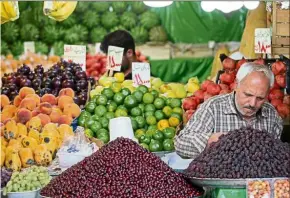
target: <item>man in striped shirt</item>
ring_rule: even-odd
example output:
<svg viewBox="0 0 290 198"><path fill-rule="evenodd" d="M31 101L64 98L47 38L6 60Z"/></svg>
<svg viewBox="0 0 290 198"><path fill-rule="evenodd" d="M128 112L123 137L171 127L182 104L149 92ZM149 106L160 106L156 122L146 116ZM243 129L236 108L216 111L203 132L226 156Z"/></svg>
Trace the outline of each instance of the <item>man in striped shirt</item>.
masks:
<svg viewBox="0 0 290 198"><path fill-rule="evenodd" d="M268 67L255 64L256 63L245 63L239 70L237 74L237 87L233 93L213 97L204 102L198 109L181 132L176 136L174 141L177 154L185 158L195 158L210 144L217 141L221 135L233 130L248 126L255 129L264 130L273 134L275 138L280 138L283 128L283 121L279 116L276 110L271 104L267 102L267 98L270 88L274 83L274 76L272 72Z"/></svg>

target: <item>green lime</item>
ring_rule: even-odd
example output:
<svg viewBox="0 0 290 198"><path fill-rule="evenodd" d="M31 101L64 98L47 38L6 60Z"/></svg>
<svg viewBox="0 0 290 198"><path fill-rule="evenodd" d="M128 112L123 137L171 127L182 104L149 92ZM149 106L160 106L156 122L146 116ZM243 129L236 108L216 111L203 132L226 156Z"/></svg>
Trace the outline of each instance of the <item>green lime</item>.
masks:
<svg viewBox="0 0 290 198"><path fill-rule="evenodd" d="M163 147L165 151L173 151L174 149L174 143L172 139L165 139L163 142Z"/></svg>
<svg viewBox="0 0 290 198"><path fill-rule="evenodd" d="M145 110L145 105L143 104L139 104L138 106L142 111L143 113Z"/></svg>
<svg viewBox="0 0 290 198"><path fill-rule="evenodd" d="M167 98L165 99L166 105L166 106L170 106L171 100L171 98Z"/></svg>
<svg viewBox="0 0 290 198"><path fill-rule="evenodd" d="M114 93L112 89L110 88L104 88L101 93L101 94L106 96L108 100L109 99L113 99L114 95Z"/></svg>
<svg viewBox="0 0 290 198"><path fill-rule="evenodd" d="M131 121L132 127L134 131L138 129L138 124L136 120L132 120L131 118Z"/></svg>
<svg viewBox="0 0 290 198"><path fill-rule="evenodd" d="M146 136L148 136L152 138L156 130L147 130L146 132Z"/></svg>
<svg viewBox="0 0 290 198"><path fill-rule="evenodd" d="M78 126L86 127L85 126L86 121L90 118L88 118L84 116L80 116L78 119Z"/></svg>
<svg viewBox="0 0 290 198"><path fill-rule="evenodd" d="M98 130L96 134L97 134L97 135L102 133L109 134L108 130L103 128L102 128Z"/></svg>
<svg viewBox="0 0 290 198"><path fill-rule="evenodd" d="M137 100L133 95L130 95L126 97L124 101L124 103L125 107L130 109L136 107L138 105Z"/></svg>
<svg viewBox="0 0 290 198"><path fill-rule="evenodd" d="M149 151L153 152L157 152L162 151L162 146L161 142L158 141L153 139L150 143L149 146Z"/></svg>
<svg viewBox="0 0 290 198"><path fill-rule="evenodd" d="M162 110L166 117L169 118L172 112L172 108L168 106L165 106Z"/></svg>
<svg viewBox="0 0 290 198"><path fill-rule="evenodd" d="M107 118L109 120L114 118L115 116L114 112L108 112L105 114L105 118Z"/></svg>
<svg viewBox="0 0 290 198"><path fill-rule="evenodd" d="M127 112L128 114L128 112L127 108L123 105L119 105L117 108L117 109L121 109Z"/></svg>
<svg viewBox="0 0 290 198"><path fill-rule="evenodd" d="M85 123L85 127L87 128L91 128L89 127L94 123L94 119L93 121L92 117L91 117L87 119Z"/></svg>
<svg viewBox="0 0 290 198"><path fill-rule="evenodd" d="M97 103L97 99L99 95L97 95L93 96L90 100L90 102L92 102L96 104Z"/></svg>
<svg viewBox="0 0 290 198"><path fill-rule="evenodd" d="M104 95L99 95L99 97L97 99L97 104L100 105L106 105L108 100L106 96Z"/></svg>
<svg viewBox="0 0 290 198"><path fill-rule="evenodd" d="M151 140L151 138L150 137L145 135L141 135L141 137L139 139L139 143L141 143L150 144Z"/></svg>
<svg viewBox="0 0 290 198"><path fill-rule="evenodd" d="M94 113L94 108L95 110L96 104L94 102L90 101L86 106L85 108L87 112Z"/></svg>
<svg viewBox="0 0 290 198"><path fill-rule="evenodd" d="M148 144L142 143L140 143L140 146L149 151L149 147Z"/></svg>
<svg viewBox="0 0 290 198"><path fill-rule="evenodd" d="M120 92L124 95L124 97L128 96L132 93L131 92L128 88L122 88Z"/></svg>
<svg viewBox="0 0 290 198"><path fill-rule="evenodd" d="M121 93L116 93L114 96L113 100L115 101L117 105L123 104L125 96Z"/></svg>
<svg viewBox="0 0 290 198"><path fill-rule="evenodd" d="M86 118L91 117L91 113L90 113L86 111L82 111L80 115L80 117L82 117Z"/></svg>
<svg viewBox="0 0 290 198"><path fill-rule="evenodd" d="M107 107L108 112L115 112L117 108L117 103L114 101L109 101L106 107Z"/></svg>
<svg viewBox="0 0 290 198"><path fill-rule="evenodd" d="M97 136L97 138L101 140L105 143L108 143L110 139L109 138L109 134L107 133L99 133Z"/></svg>
<svg viewBox="0 0 290 198"><path fill-rule="evenodd" d="M107 113L107 109L104 105L100 105L96 107L95 110L95 115L97 115L101 117L104 115L105 115L106 111Z"/></svg>
<svg viewBox="0 0 290 198"><path fill-rule="evenodd" d="M163 141L164 137L164 136L163 132L162 132L158 130L154 132L156 133L153 134L153 139L158 140L161 142Z"/></svg>
<svg viewBox="0 0 290 198"><path fill-rule="evenodd" d="M120 92L121 88L122 88L121 83L115 82L114 81L110 87L114 93L116 93Z"/></svg>
<svg viewBox="0 0 290 198"><path fill-rule="evenodd" d="M98 130L102 128L102 126L100 122L96 121L94 121L94 122L90 127L91 130L95 133L97 133Z"/></svg>
<svg viewBox="0 0 290 198"><path fill-rule="evenodd" d="M183 111L182 108L178 107L174 107L172 112L176 113L182 116L183 115Z"/></svg>
<svg viewBox="0 0 290 198"><path fill-rule="evenodd" d="M153 98L157 98L159 96L159 92L155 90L152 90L150 93L155 97Z"/></svg>
<svg viewBox="0 0 290 198"><path fill-rule="evenodd" d="M145 107L145 112L151 111L155 112L156 110L155 106L152 104L146 104Z"/></svg>
<svg viewBox="0 0 290 198"><path fill-rule="evenodd" d="M122 109L117 109L115 112L115 117L127 117L128 115L126 110Z"/></svg>
<svg viewBox="0 0 290 198"><path fill-rule="evenodd" d="M139 107L136 107L132 108L130 112L132 116L141 116L142 115L142 111Z"/></svg>
<svg viewBox="0 0 290 198"><path fill-rule="evenodd" d="M154 116L154 111L148 111L144 113L145 118L147 118L149 116Z"/></svg>
<svg viewBox="0 0 290 198"><path fill-rule="evenodd" d="M154 101L154 105L156 108L157 109L163 109L165 105L165 103L164 99L160 98L156 98Z"/></svg>
<svg viewBox="0 0 290 198"><path fill-rule="evenodd" d="M180 99L174 98L173 97L170 101L170 107L173 108L177 107L181 107L182 103Z"/></svg>
<svg viewBox="0 0 290 198"><path fill-rule="evenodd" d="M154 114L155 118L156 116L157 121L159 121L165 118L165 115L162 110L157 110Z"/></svg>
<svg viewBox="0 0 290 198"><path fill-rule="evenodd" d="M150 93L145 93L143 96L143 103L148 104L152 104L154 100L154 96Z"/></svg>
<svg viewBox="0 0 290 198"><path fill-rule="evenodd" d="M146 121L142 116L138 116L134 119L137 121L138 127L139 128L143 128L145 126L146 122Z"/></svg>
<svg viewBox="0 0 290 198"><path fill-rule="evenodd" d="M150 125L148 128L148 130L152 130L156 131L157 129L157 125Z"/></svg>
<svg viewBox="0 0 290 198"><path fill-rule="evenodd" d="M139 140L142 135L145 135L145 130L143 129L140 129L136 130L136 131L134 135L138 140Z"/></svg>
<svg viewBox="0 0 290 198"><path fill-rule="evenodd" d="M109 121L106 117L102 117L100 120L100 122L102 126L102 128L108 129L109 123Z"/></svg>
<svg viewBox="0 0 290 198"><path fill-rule="evenodd" d="M182 116L179 114L174 112L172 113L171 113L170 117L173 117L178 118L179 121L182 121Z"/></svg>
<svg viewBox="0 0 290 198"><path fill-rule="evenodd" d="M166 128L163 130L164 137L167 139L172 139L175 135L175 129L170 127Z"/></svg>
<svg viewBox="0 0 290 198"><path fill-rule="evenodd" d="M156 118L152 115L150 115L146 117L146 121L148 125L155 125L157 122Z"/></svg>
<svg viewBox="0 0 290 198"><path fill-rule="evenodd" d="M86 136L90 138L94 137L94 132L93 131L89 129L85 129L85 132L84 132Z"/></svg>
<svg viewBox="0 0 290 198"><path fill-rule="evenodd" d="M133 94L132 95L136 98L138 103L142 102L143 96L143 92L136 90L138 91L133 92Z"/></svg>
<svg viewBox="0 0 290 198"><path fill-rule="evenodd" d="M144 94L148 92L148 88L144 85L141 85L137 87L137 91L140 91Z"/></svg>
<svg viewBox="0 0 290 198"><path fill-rule="evenodd" d="M91 118L95 121L99 121L100 120L100 116L95 114L95 116L94 114Z"/></svg>

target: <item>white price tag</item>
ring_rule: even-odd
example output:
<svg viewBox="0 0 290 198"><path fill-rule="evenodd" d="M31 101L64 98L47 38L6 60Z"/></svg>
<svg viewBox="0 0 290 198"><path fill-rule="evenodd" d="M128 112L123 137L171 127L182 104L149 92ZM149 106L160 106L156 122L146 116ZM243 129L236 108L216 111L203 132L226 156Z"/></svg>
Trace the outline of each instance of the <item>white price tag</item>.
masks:
<svg viewBox="0 0 290 198"><path fill-rule="evenodd" d="M95 46L95 54L101 53L101 48L100 50L101 43L96 43Z"/></svg>
<svg viewBox="0 0 290 198"><path fill-rule="evenodd" d="M255 31L255 53L271 54L271 32L270 28L256 28Z"/></svg>
<svg viewBox="0 0 290 198"><path fill-rule="evenodd" d="M30 42L24 42L24 54L27 54L28 52L35 53L35 43L32 41L28 41Z"/></svg>
<svg viewBox="0 0 290 198"><path fill-rule="evenodd" d="M80 65L85 72L86 70L86 46L80 45L64 45L64 60L68 61L72 61L75 63L81 64Z"/></svg>
<svg viewBox="0 0 290 198"><path fill-rule="evenodd" d="M107 64L107 70L120 71L121 69L122 62L123 56L124 48L114 46L110 46L108 47Z"/></svg>
<svg viewBox="0 0 290 198"><path fill-rule="evenodd" d="M140 85L144 85L150 88L151 84L150 83L150 67L149 63L145 63L133 62L132 65L132 75L134 87L136 87Z"/></svg>

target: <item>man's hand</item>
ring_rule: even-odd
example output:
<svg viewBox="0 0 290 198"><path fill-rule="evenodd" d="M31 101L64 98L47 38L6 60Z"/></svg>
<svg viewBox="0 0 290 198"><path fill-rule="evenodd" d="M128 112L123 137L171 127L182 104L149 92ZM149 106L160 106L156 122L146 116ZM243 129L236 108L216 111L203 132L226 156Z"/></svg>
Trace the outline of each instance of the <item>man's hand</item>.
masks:
<svg viewBox="0 0 290 198"><path fill-rule="evenodd" d="M220 132L219 132L217 133L212 134L208 140L207 145L208 146L210 146L211 143L216 142L218 141L220 136L228 133Z"/></svg>

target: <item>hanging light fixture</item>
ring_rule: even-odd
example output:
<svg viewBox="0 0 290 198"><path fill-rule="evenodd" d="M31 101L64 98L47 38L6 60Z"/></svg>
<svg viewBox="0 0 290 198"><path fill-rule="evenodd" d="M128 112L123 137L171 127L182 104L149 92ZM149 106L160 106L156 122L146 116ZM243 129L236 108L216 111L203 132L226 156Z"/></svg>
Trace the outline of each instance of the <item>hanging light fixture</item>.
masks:
<svg viewBox="0 0 290 198"><path fill-rule="evenodd" d="M172 1L143 1L144 4L150 7L165 7L170 5L174 2Z"/></svg>
<svg viewBox="0 0 290 198"><path fill-rule="evenodd" d="M243 3L246 8L250 10L256 9L259 5L260 2L258 1L244 1L244 3Z"/></svg>
<svg viewBox="0 0 290 198"><path fill-rule="evenodd" d="M216 8L214 2L210 1L202 1L201 3L201 7L204 11L208 12L212 12Z"/></svg>

